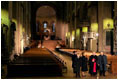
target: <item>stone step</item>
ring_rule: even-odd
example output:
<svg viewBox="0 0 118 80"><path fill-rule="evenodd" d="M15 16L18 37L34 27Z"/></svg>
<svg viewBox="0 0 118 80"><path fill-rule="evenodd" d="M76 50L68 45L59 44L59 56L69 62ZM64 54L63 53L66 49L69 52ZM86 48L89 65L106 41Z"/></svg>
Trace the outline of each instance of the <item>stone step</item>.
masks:
<svg viewBox="0 0 118 80"><path fill-rule="evenodd" d="M59 40L45 40L43 43L44 47L49 48L47 49L54 50L55 49L58 41L61 41Z"/></svg>

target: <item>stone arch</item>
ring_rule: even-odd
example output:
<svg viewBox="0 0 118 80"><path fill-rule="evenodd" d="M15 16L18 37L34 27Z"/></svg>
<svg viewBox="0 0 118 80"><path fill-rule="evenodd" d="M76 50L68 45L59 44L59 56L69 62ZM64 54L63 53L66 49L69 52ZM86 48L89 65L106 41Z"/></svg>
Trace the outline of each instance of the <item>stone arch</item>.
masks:
<svg viewBox="0 0 118 80"><path fill-rule="evenodd" d="M40 25L40 27L44 27L44 23L46 22L47 24L47 28L50 29L51 29L52 23L52 21L56 22L56 12L52 7L45 5L43 6L42 6L37 9L36 16L36 22L40 21L38 22L42 23Z"/></svg>
<svg viewBox="0 0 118 80"><path fill-rule="evenodd" d="M31 6L32 4L31 8L32 12L31 10L31 21L32 19L31 24L31 28L32 32L31 30L32 35L32 39L37 39L36 26L36 15L37 9L43 6L49 6L53 8L56 14L56 20L60 20L63 19L63 14L62 16L63 10L62 2L59 2L58 6L56 3L57 2L53 2L43 1L41 2L31 2ZM40 23L41 25L41 22ZM49 23L50 23L50 22L49 21Z"/></svg>

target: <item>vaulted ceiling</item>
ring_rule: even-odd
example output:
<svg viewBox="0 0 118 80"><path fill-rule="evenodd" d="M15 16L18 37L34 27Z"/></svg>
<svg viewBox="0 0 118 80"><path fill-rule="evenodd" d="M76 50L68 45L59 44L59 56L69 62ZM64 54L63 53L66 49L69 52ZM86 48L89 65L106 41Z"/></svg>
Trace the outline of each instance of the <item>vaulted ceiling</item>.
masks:
<svg viewBox="0 0 118 80"><path fill-rule="evenodd" d="M64 12L66 7L66 3L68 2L62 1L33 1L32 0L31 5L33 11L34 9L33 14L35 14L38 8L42 6L49 6L53 8L55 8L53 9L57 12L56 13L57 18L63 20L64 16Z"/></svg>
<svg viewBox="0 0 118 80"><path fill-rule="evenodd" d="M41 7L37 9L36 16L39 17L52 17L56 15L56 13L54 9L52 7L48 6L41 6Z"/></svg>

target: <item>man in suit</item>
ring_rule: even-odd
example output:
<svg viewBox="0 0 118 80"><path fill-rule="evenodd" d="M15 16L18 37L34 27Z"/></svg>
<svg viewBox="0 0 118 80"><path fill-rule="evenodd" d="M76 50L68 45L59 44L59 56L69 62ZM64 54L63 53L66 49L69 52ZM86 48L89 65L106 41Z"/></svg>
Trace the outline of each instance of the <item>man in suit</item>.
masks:
<svg viewBox="0 0 118 80"><path fill-rule="evenodd" d="M104 54L102 51L98 57L98 64L100 71L100 76L103 76L101 75L105 76L105 72L107 69L106 64L107 66L107 56L105 55Z"/></svg>

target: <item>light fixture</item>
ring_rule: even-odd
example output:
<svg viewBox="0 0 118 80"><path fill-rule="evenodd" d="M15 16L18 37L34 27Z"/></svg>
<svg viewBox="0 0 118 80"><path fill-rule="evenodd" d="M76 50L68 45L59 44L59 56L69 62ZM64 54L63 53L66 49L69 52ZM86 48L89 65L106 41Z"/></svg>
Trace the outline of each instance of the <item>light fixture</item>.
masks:
<svg viewBox="0 0 118 80"><path fill-rule="evenodd" d="M103 20L103 29L113 29L114 28L113 23L114 25L113 19L107 18Z"/></svg>
<svg viewBox="0 0 118 80"><path fill-rule="evenodd" d="M99 33L96 33L96 36L99 36Z"/></svg>
<svg viewBox="0 0 118 80"><path fill-rule="evenodd" d="M92 23L91 26L91 31L94 32L98 32L98 23Z"/></svg>
<svg viewBox="0 0 118 80"><path fill-rule="evenodd" d="M82 27L82 32L88 32L88 27Z"/></svg>
<svg viewBox="0 0 118 80"><path fill-rule="evenodd" d="M76 36L79 37L80 35L80 29L78 29L80 28L76 29Z"/></svg>
<svg viewBox="0 0 118 80"><path fill-rule="evenodd" d="M74 41L74 36L72 36L72 41Z"/></svg>

